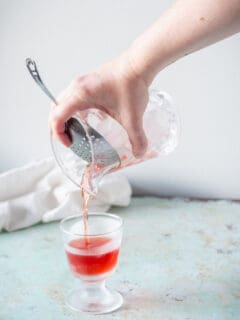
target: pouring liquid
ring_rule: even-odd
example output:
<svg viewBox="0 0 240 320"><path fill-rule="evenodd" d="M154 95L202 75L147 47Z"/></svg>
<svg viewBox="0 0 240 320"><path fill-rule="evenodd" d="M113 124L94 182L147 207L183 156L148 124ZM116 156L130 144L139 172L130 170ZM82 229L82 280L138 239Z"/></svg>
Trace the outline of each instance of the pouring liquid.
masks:
<svg viewBox="0 0 240 320"><path fill-rule="evenodd" d="M89 242L88 235L88 204L91 196L87 190L89 186L91 183L91 166L87 166L83 174L81 186L81 190L82 210L83 219L84 231L84 238L86 246Z"/></svg>
<svg viewBox="0 0 240 320"><path fill-rule="evenodd" d="M91 195L87 190L93 190L93 182L96 177L96 175L103 175L125 168L134 164L142 162L144 160L134 158L131 154L126 154L121 157L121 164L118 166L114 166L106 168L103 167L98 164L94 164L94 163L88 165L85 169L83 173L81 184L81 190L82 210L84 230L85 244L87 245L89 244L88 229L88 206ZM145 158L150 159L155 157L157 155L152 151L146 153ZM132 156L132 161L130 160L131 158Z"/></svg>

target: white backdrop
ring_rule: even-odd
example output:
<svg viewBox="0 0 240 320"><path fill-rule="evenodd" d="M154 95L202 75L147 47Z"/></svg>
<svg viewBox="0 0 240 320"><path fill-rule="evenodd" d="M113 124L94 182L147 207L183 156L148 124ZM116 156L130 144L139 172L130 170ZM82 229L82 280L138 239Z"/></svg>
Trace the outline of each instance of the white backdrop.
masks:
<svg viewBox="0 0 240 320"><path fill-rule="evenodd" d="M0 172L24 164L30 160L47 156L51 154L49 142L47 122L49 107L49 101L33 82L26 70L24 60L29 56L36 59L44 79L55 94L62 90L73 77L82 74L114 57L129 46L133 39L155 20L172 1L154 0L143 1L131 0L50 0L35 1L29 0L0 0L0 80L1 100L0 113L1 125L0 144L1 148ZM233 37L185 58L161 72L155 82L156 86L170 93L178 106L181 114L182 124L181 143L177 151L168 157L144 163L126 171L137 193L173 196L190 196L195 197L240 199L240 100L239 96L240 74L240 35Z"/></svg>

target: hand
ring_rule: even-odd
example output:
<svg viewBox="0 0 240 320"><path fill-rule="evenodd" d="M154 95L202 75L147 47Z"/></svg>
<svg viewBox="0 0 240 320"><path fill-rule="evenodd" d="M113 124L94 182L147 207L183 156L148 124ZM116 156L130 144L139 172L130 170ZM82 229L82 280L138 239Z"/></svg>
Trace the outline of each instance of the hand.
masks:
<svg viewBox="0 0 240 320"><path fill-rule="evenodd" d="M64 131L64 124L68 119L79 111L94 107L104 111L118 121L127 131L132 146L133 152L136 157L140 157L145 153L147 145L147 140L143 128L142 119L148 100L148 87L145 81L138 75L134 71L127 54L123 54L122 56L111 62L104 65L90 73L77 78L67 88L59 97L57 106L52 106L50 114L49 123L53 136L62 142L65 146L70 146L71 142Z"/></svg>

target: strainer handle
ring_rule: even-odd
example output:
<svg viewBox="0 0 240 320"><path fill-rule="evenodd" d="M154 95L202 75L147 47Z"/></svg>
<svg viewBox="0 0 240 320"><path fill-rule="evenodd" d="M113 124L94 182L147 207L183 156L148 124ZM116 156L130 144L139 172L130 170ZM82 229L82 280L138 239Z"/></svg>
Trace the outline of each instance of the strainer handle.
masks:
<svg viewBox="0 0 240 320"><path fill-rule="evenodd" d="M56 105L58 104L56 100L49 90L47 88L43 82L39 74L35 61L30 58L27 58L26 61L26 65L32 77L39 86L45 93Z"/></svg>

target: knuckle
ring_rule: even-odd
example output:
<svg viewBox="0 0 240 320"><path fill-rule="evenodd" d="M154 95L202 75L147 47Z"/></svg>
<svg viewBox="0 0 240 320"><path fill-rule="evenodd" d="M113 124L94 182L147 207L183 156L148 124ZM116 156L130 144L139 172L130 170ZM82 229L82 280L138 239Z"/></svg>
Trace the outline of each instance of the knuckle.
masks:
<svg viewBox="0 0 240 320"><path fill-rule="evenodd" d="M76 78L73 82L73 86L74 90L73 91L78 97L81 96L83 97L86 96L90 95L92 91L89 81L87 78L87 76L83 76Z"/></svg>
<svg viewBox="0 0 240 320"><path fill-rule="evenodd" d="M81 85L80 90L81 88L81 93L86 96L87 94L88 96L91 92L91 89L88 83L87 82L83 82Z"/></svg>
<svg viewBox="0 0 240 320"><path fill-rule="evenodd" d="M136 132L134 140L136 146L143 147L145 146L146 142L145 138L140 134Z"/></svg>
<svg viewBox="0 0 240 320"><path fill-rule="evenodd" d="M79 84L80 86L83 80L83 76L78 76L76 77L71 81L70 86L71 87L79 87Z"/></svg>
<svg viewBox="0 0 240 320"><path fill-rule="evenodd" d="M82 84L85 80L86 82L87 76L85 75L80 75L82 76L77 76L73 81L74 83L80 85L78 84Z"/></svg>
<svg viewBox="0 0 240 320"><path fill-rule="evenodd" d="M146 148L147 144L147 143L146 139L141 137L142 138L139 138L138 142L139 148L144 149Z"/></svg>

